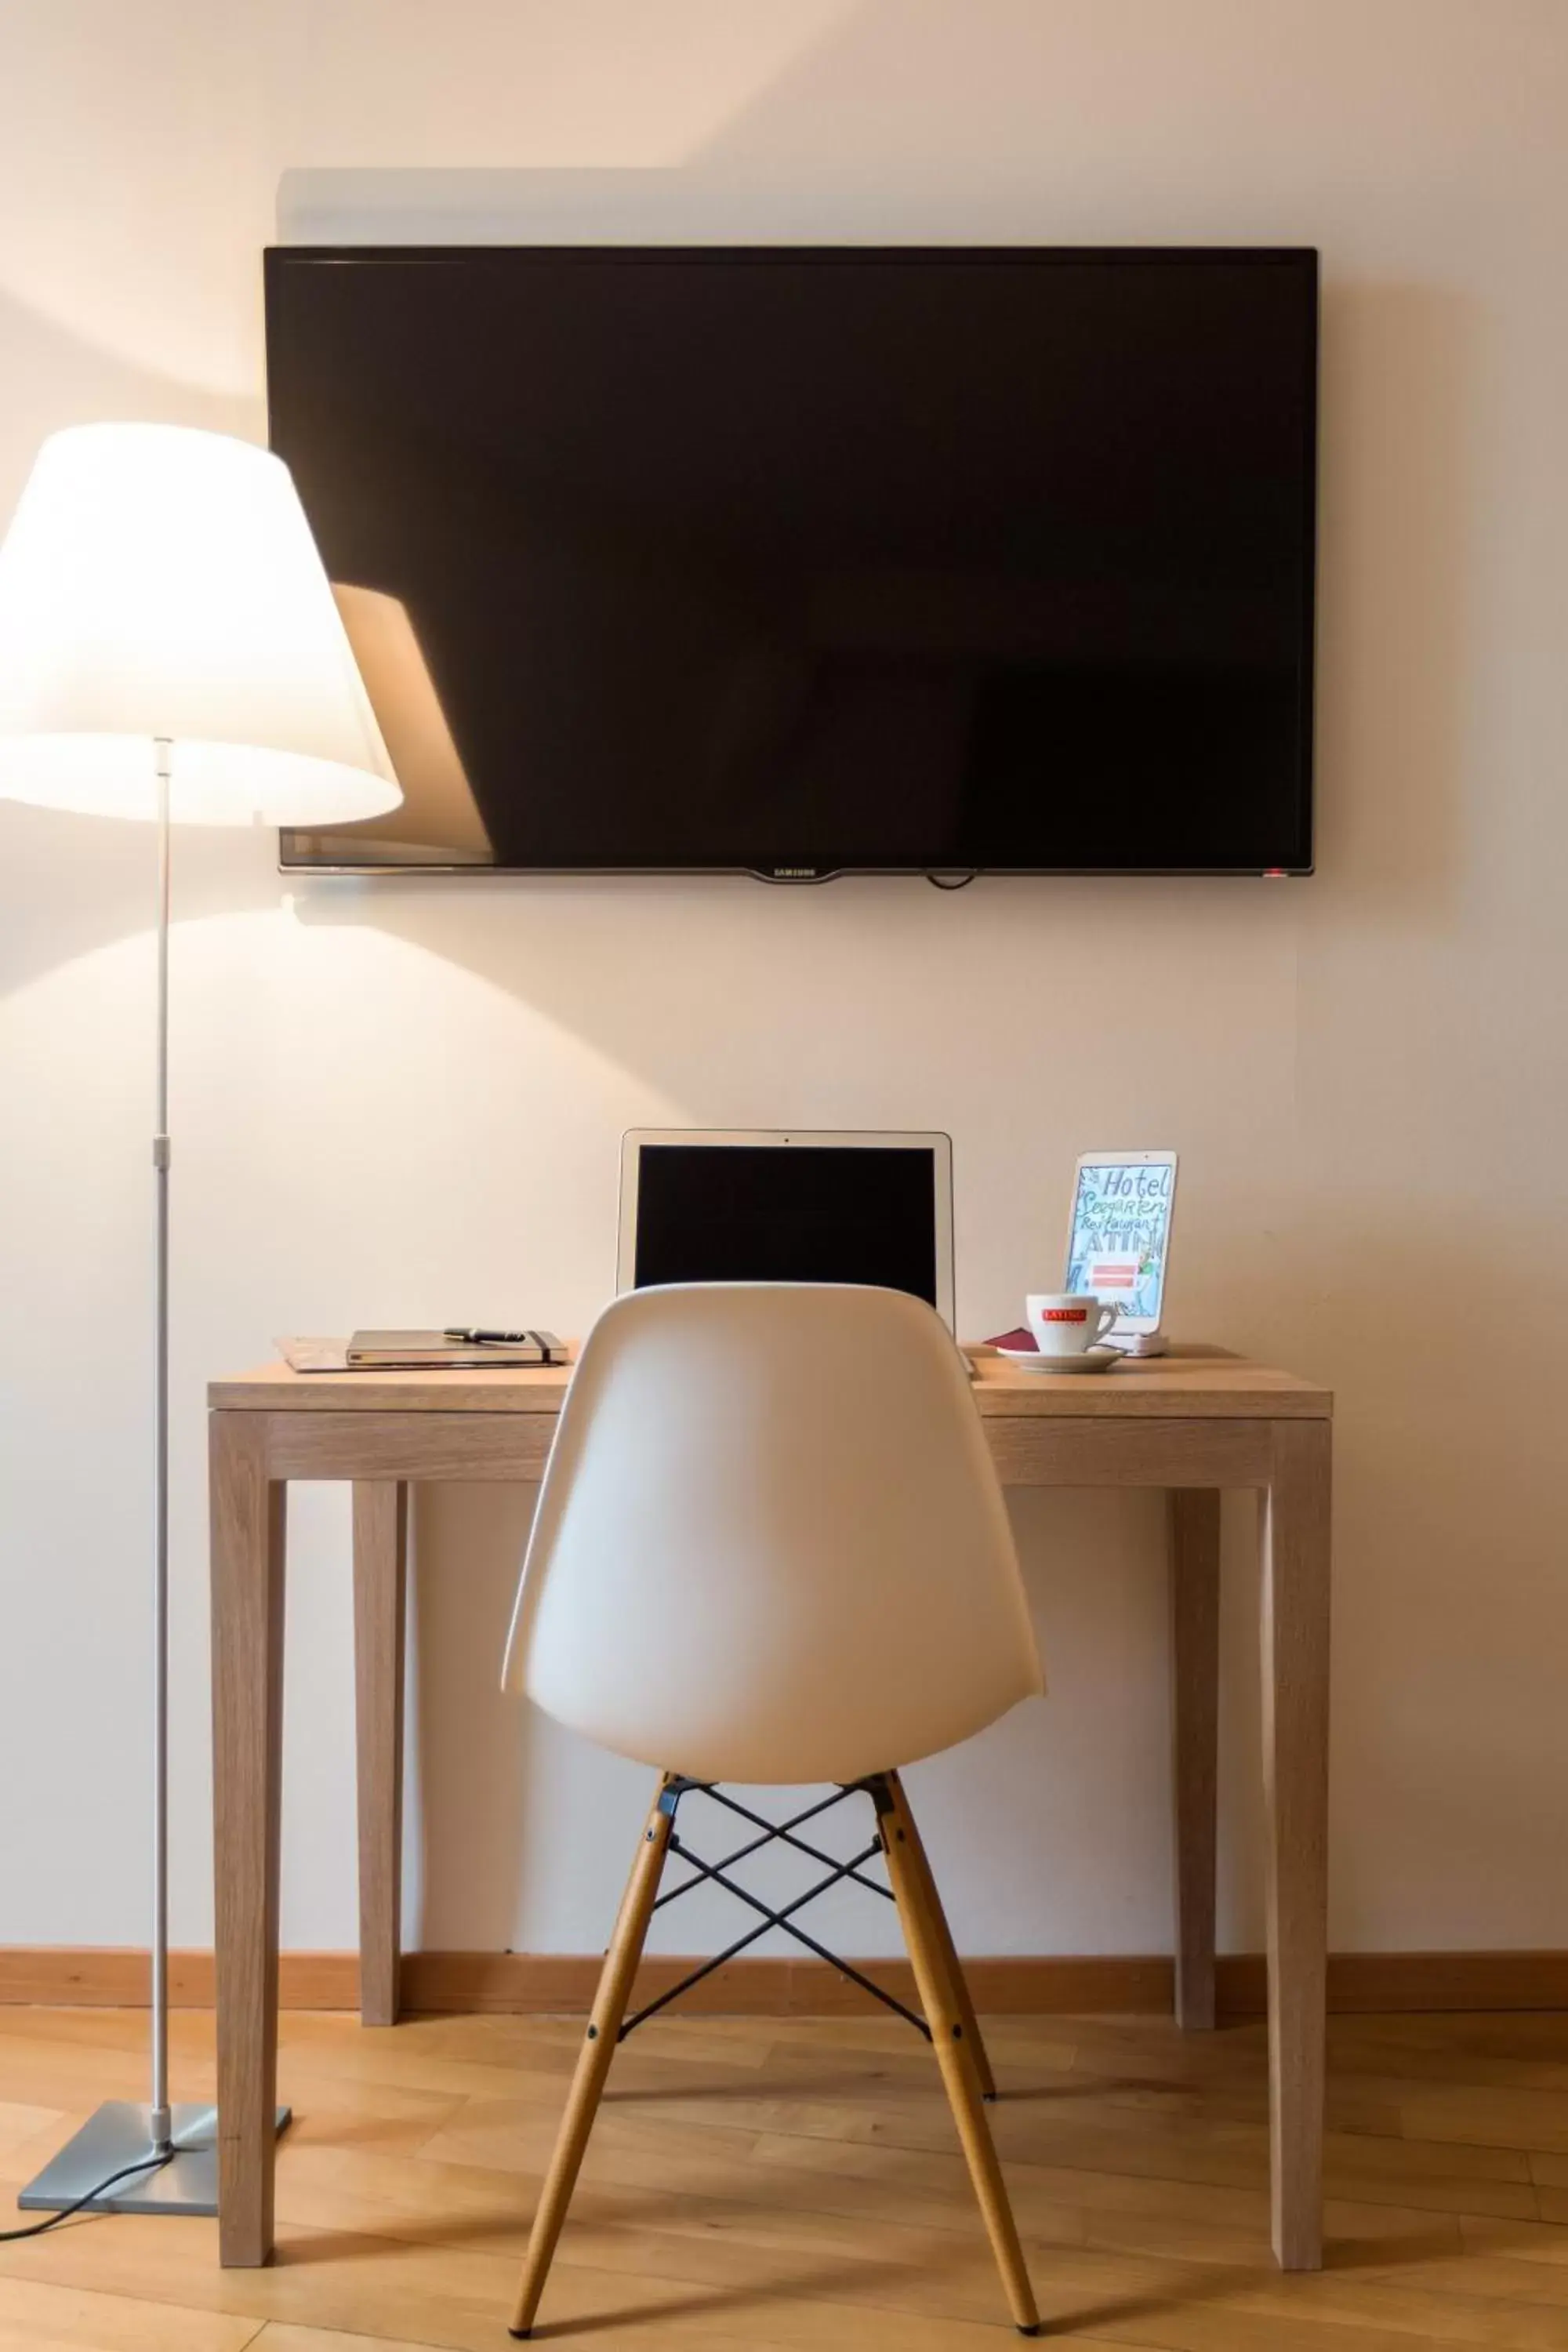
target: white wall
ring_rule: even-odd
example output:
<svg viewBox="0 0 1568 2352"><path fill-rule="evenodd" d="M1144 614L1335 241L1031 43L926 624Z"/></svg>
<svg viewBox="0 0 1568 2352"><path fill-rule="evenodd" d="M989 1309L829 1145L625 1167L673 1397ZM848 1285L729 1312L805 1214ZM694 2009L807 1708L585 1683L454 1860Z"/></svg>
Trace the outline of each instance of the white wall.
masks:
<svg viewBox="0 0 1568 2352"><path fill-rule="evenodd" d="M944 1126L957 1144L961 1327L994 1329L1053 1264L1069 1166L1084 1143L1176 1143L1184 1156L1174 1323L1329 1380L1340 1392L1331 1930L1340 1948L1567 1944L1568 1608L1554 1454L1563 1419L1563 1120L1564 622L1568 16L1552 0L21 0L0 32L0 513L46 430L78 418L167 416L262 436L258 248L274 235L650 234L1319 243L1325 263L1320 877L1308 884L985 882L955 898L888 880L790 896L742 882L281 884L267 837L180 836L176 957L175 1937L209 1937L202 1381L266 1354L270 1335L473 1313L582 1328L611 1286L617 1135L631 1122ZM151 841L140 832L0 806L1 1774L0 1943L144 1939ZM976 1950L1157 1950L1170 1943L1163 1580L1154 1497L1034 1496L1018 1504L1054 1695L917 1778L964 1942ZM640 1776L524 1719L493 1687L528 1496L437 1490L419 1509L410 1937L430 1945L596 1949L641 1800ZM341 1495L302 1490L293 1518L285 1939L342 1948L354 1937L346 1516ZM1240 1540L1227 1573L1224 1936L1258 1941L1252 1586ZM843 1907L837 1932L868 1950L885 1923ZM678 1947L721 1931L713 1912L677 1924Z"/></svg>

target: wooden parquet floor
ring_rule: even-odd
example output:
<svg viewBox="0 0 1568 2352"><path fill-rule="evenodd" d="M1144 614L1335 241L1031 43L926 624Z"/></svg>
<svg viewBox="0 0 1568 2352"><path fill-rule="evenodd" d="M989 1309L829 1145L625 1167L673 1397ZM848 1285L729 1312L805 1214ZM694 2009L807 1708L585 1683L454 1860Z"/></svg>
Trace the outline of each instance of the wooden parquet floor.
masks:
<svg viewBox="0 0 1568 2352"><path fill-rule="evenodd" d="M1076 2345L1169 2347L1169 2352L1408 2352L1424 2344L1568 2352L1568 2015L1339 2018L1331 2030L1326 2270L1282 2278L1268 2257L1263 2028L1187 2038L1165 2020L998 2018L986 2027L1003 2096L992 2115L1047 2329ZM739 2347L820 2347L820 2352L992 2352L1013 2337L929 2052L896 2020L658 2020L620 2053L540 2318L539 2339L616 2352L739 2352ZM371 2033L348 2017L295 2013L283 2019L281 2082L299 2116L279 2158L279 2259L265 2272L220 2271L212 2222L87 2217L32 2243L0 2248L0 2352L68 2346L118 2352L367 2352L425 2345L501 2352L518 2261L582 2027L576 2020L432 2018ZM134 2011L0 2010L0 2210L101 2096L143 2096L145 2019ZM212 2019L189 2012L175 2018L175 2089L183 2098L212 2095Z"/></svg>

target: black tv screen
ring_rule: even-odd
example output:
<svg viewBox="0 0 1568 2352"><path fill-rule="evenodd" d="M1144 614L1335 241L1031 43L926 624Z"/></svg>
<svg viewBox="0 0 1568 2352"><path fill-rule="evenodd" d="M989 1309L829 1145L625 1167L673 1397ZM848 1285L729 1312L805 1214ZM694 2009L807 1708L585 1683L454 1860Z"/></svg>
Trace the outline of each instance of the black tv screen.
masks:
<svg viewBox="0 0 1568 2352"><path fill-rule="evenodd" d="M265 257L270 442L293 470L407 797L394 816L331 834L285 834L287 866L543 870L740 870L805 881L845 872L1303 872L1310 869L1317 257L1310 249L303 248Z"/></svg>

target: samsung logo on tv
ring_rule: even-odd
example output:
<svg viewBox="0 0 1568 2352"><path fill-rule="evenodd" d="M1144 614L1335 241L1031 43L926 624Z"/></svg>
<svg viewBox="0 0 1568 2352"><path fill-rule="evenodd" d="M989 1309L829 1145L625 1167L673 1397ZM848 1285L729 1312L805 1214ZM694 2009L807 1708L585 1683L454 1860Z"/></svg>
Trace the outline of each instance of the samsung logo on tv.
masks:
<svg viewBox="0 0 1568 2352"><path fill-rule="evenodd" d="M818 868L807 866L775 866L771 871L773 879L814 879L817 877Z"/></svg>

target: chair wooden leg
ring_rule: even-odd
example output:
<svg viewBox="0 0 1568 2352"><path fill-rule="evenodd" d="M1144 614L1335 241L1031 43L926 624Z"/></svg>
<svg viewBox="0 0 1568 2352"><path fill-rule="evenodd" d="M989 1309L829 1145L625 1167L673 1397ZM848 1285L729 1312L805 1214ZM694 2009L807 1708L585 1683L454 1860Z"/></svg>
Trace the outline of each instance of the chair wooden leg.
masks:
<svg viewBox="0 0 1568 2352"><path fill-rule="evenodd" d="M886 1776L896 1803L894 1819L904 1832L904 1840L924 1887L937 1952L947 1977L950 1995L963 2027L963 2047L966 2047L973 2061L983 2097L993 2101L996 2095L996 2085L968 1988L931 1869L897 1772Z"/></svg>
<svg viewBox="0 0 1568 2352"><path fill-rule="evenodd" d="M878 1808L883 1825L889 1874L920 1995L957 2129L1016 2325L1021 2334L1040 2333L1038 2313L980 2090L978 2074L964 2052L964 2021L953 1998L927 1890L927 1874L915 1862L906 1801L889 1776L879 1785Z"/></svg>
<svg viewBox="0 0 1568 2352"><path fill-rule="evenodd" d="M534 2217L510 2333L515 2337L528 2338L572 2196L625 2016L670 1839L672 1817L657 1800L647 1820L616 1921L552 2159Z"/></svg>

